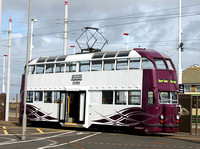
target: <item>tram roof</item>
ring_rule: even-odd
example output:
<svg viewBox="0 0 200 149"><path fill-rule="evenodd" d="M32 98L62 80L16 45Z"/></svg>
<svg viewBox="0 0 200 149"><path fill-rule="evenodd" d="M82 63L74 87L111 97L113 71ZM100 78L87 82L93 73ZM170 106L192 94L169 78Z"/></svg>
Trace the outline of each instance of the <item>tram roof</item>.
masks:
<svg viewBox="0 0 200 149"><path fill-rule="evenodd" d="M140 48L138 48L133 50L119 51L110 51L91 53L81 53L70 55L53 56L45 57L40 57L31 61L30 61L29 65L32 65L42 63L50 63L63 62L80 61L94 60L103 59L115 58L132 57L140 57L142 56L151 58L150 57L170 58L168 56L162 53L160 53L156 51L152 50L148 50Z"/></svg>

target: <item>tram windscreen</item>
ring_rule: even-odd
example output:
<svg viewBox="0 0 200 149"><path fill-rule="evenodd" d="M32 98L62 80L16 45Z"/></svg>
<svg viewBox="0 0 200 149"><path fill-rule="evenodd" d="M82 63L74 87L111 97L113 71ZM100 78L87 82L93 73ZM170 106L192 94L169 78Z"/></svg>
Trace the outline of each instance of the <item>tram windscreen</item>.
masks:
<svg viewBox="0 0 200 149"><path fill-rule="evenodd" d="M159 103L162 104L177 104L178 103L177 92L164 91L160 91L162 92L159 92Z"/></svg>

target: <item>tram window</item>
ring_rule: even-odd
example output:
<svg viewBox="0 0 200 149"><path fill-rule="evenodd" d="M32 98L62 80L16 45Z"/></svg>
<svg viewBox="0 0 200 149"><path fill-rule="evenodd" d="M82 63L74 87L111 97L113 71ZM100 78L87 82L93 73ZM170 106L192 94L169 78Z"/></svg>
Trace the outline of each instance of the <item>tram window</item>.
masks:
<svg viewBox="0 0 200 149"><path fill-rule="evenodd" d="M44 73L44 65L37 65L36 68L36 74L40 74Z"/></svg>
<svg viewBox="0 0 200 149"><path fill-rule="evenodd" d="M81 61L79 67L79 71L81 72L90 71L90 61Z"/></svg>
<svg viewBox="0 0 200 149"><path fill-rule="evenodd" d="M109 70L107 71L111 70L114 70L115 68L115 60L111 59L112 60L105 60L104 63L104 70Z"/></svg>
<svg viewBox="0 0 200 149"><path fill-rule="evenodd" d="M102 69L102 61L101 60L99 61L92 61L92 66L91 71L101 71Z"/></svg>
<svg viewBox="0 0 200 149"><path fill-rule="evenodd" d="M45 91L44 94L44 103L52 103L52 91Z"/></svg>
<svg viewBox="0 0 200 149"><path fill-rule="evenodd" d="M119 52L120 53L116 56L119 57L127 57L129 55L130 51L123 51Z"/></svg>
<svg viewBox="0 0 200 149"><path fill-rule="evenodd" d="M57 57L58 56L51 56L53 57L49 57L46 61L47 62L54 62Z"/></svg>
<svg viewBox="0 0 200 149"><path fill-rule="evenodd" d="M115 69L120 70L127 70L128 66L128 59L117 59L117 68Z"/></svg>
<svg viewBox="0 0 200 149"><path fill-rule="evenodd" d="M115 57L115 56L117 52L107 52L105 56L103 57L106 58L110 58Z"/></svg>
<svg viewBox="0 0 200 149"><path fill-rule="evenodd" d="M35 70L35 66L33 65L32 65L28 67L28 74L34 74Z"/></svg>
<svg viewBox="0 0 200 149"><path fill-rule="evenodd" d="M54 71L54 64L47 64L46 67L46 72L44 73L53 73Z"/></svg>
<svg viewBox="0 0 200 149"><path fill-rule="evenodd" d="M59 103L60 101L60 92L59 91L55 91L54 94L54 103Z"/></svg>
<svg viewBox="0 0 200 149"><path fill-rule="evenodd" d="M93 57L93 59L102 58L104 54L105 53L95 53Z"/></svg>
<svg viewBox="0 0 200 149"><path fill-rule="evenodd" d="M40 57L37 62L37 63L41 63L45 62L47 57Z"/></svg>
<svg viewBox="0 0 200 149"><path fill-rule="evenodd" d="M154 59L157 67L157 69L167 69L167 68L163 60L164 59Z"/></svg>
<svg viewBox="0 0 200 149"><path fill-rule="evenodd" d="M76 62L68 62L66 65L66 72L76 72Z"/></svg>
<svg viewBox="0 0 200 149"><path fill-rule="evenodd" d="M154 69L154 65L150 60L146 58L142 58L142 69Z"/></svg>
<svg viewBox="0 0 200 149"><path fill-rule="evenodd" d="M160 104L177 104L178 103L177 96L177 92L161 91L163 92L159 92L159 100Z"/></svg>
<svg viewBox="0 0 200 149"><path fill-rule="evenodd" d="M169 61L171 60L166 60L169 70L174 70L171 62Z"/></svg>
<svg viewBox="0 0 200 149"><path fill-rule="evenodd" d="M129 69L140 69L140 58L131 58L130 60L130 64Z"/></svg>
<svg viewBox="0 0 200 149"><path fill-rule="evenodd" d="M65 55L61 55L63 56L59 56L56 61L65 61L65 60L67 56Z"/></svg>
<svg viewBox="0 0 200 149"><path fill-rule="evenodd" d="M36 91L35 94L35 100L33 101L42 101L43 96L43 92L41 91Z"/></svg>
<svg viewBox="0 0 200 149"><path fill-rule="evenodd" d="M129 91L128 94L129 94L128 97L128 104L131 105L140 105L141 97L141 91Z"/></svg>
<svg viewBox="0 0 200 149"><path fill-rule="evenodd" d="M27 101L28 103L32 103L33 101L33 91L28 91L27 94Z"/></svg>
<svg viewBox="0 0 200 149"><path fill-rule="evenodd" d="M64 71L65 64L63 63L57 63L56 66L55 72L58 73L63 73Z"/></svg>
<svg viewBox="0 0 200 149"><path fill-rule="evenodd" d="M127 91L116 91L115 94L115 104L118 105L126 105L127 101Z"/></svg>
<svg viewBox="0 0 200 149"><path fill-rule="evenodd" d="M102 104L113 104L113 91L102 91Z"/></svg>
<svg viewBox="0 0 200 149"><path fill-rule="evenodd" d="M153 105L155 103L155 99L154 92L152 91L148 91L148 103L149 105Z"/></svg>

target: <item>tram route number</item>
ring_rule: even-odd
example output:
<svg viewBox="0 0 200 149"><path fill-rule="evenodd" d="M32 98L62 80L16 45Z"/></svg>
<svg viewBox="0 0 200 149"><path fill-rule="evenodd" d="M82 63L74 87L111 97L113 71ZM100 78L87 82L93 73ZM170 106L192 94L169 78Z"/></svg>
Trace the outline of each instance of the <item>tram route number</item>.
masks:
<svg viewBox="0 0 200 149"><path fill-rule="evenodd" d="M82 80L82 74L77 74L79 75L72 75L71 80L73 85L80 85L80 83Z"/></svg>

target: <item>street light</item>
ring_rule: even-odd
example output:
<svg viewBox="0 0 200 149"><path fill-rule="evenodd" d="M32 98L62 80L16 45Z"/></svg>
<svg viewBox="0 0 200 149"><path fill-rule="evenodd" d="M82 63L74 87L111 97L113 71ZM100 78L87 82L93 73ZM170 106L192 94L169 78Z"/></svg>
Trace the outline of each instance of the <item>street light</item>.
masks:
<svg viewBox="0 0 200 149"><path fill-rule="evenodd" d="M34 22L37 22L37 19L31 19L31 33L30 46L29 56L29 60L33 59L32 58L32 49L34 48L33 43L33 38L34 34L33 30L34 26Z"/></svg>
<svg viewBox="0 0 200 149"><path fill-rule="evenodd" d="M125 33L123 34L127 37L126 41L127 39L126 43L127 51L128 49L128 45L129 37L129 33Z"/></svg>

